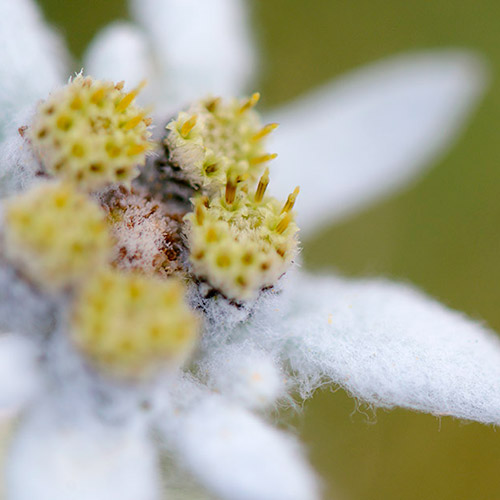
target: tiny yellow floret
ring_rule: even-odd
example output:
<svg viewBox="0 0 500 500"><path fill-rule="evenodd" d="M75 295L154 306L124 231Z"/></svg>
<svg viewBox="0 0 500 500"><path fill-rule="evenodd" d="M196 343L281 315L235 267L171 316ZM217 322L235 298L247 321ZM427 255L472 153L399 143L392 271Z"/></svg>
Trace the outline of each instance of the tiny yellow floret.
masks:
<svg viewBox="0 0 500 500"><path fill-rule="evenodd" d="M251 182L256 182L262 173L266 164L277 156L265 151L265 139L276 128L277 124L262 125L259 115L252 109L258 102L260 95L256 92L248 100L233 99L225 101L219 98L210 98L194 103L187 112L182 112L167 125L167 134L165 142L170 152L170 160L182 169L189 181L195 186L200 186L207 194L215 194L227 182L229 170L236 168L242 174L246 174Z"/></svg>
<svg viewBox="0 0 500 500"><path fill-rule="evenodd" d="M254 194L247 182L243 181L238 184L230 177L220 195L210 198L200 196L194 199L194 211L185 217L187 224L187 238L192 271L195 276L207 282L214 288L230 299L240 301L254 298L262 288L274 285L280 276L285 273L297 253L298 245L297 234L298 228L294 221L293 203L286 203L287 211L283 213L283 205L277 200L264 194L269 181L269 172L266 168ZM289 198L294 201L298 193L297 189Z"/></svg>
<svg viewBox="0 0 500 500"><path fill-rule="evenodd" d="M152 374L163 366L165 362L176 366L185 360L192 350L199 330L199 319L186 304L184 287L179 280L171 278L161 280L134 273L122 273L117 271L107 270L94 276L82 290L76 301L72 318L72 334L74 342L91 360L106 373L119 377L132 378L142 378Z"/></svg>
<svg viewBox="0 0 500 500"><path fill-rule="evenodd" d="M16 264L20 271L24 272L35 282L48 288L56 288L75 283L106 263L109 259L113 243L107 228L105 214L97 204L84 194L76 190L70 184L52 182L39 185L33 189L6 201L5 210L4 246L7 257Z"/></svg>
<svg viewBox="0 0 500 500"><path fill-rule="evenodd" d="M128 93L123 92L123 82L116 84L78 75L64 87L52 94L38 106L32 125L29 129L29 138L47 173L73 183L90 191L118 182L129 182L138 175L138 167L144 165L147 152L152 148L148 126L151 122L145 115L145 111L133 102L143 85Z"/></svg>

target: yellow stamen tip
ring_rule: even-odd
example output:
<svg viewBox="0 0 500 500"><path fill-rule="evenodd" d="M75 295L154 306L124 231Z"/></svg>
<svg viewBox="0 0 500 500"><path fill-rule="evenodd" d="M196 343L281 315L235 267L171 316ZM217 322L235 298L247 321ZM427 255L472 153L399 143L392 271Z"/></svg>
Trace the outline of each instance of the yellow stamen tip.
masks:
<svg viewBox="0 0 500 500"><path fill-rule="evenodd" d="M256 157L255 157L250 160L250 164L255 165L263 163L270 161L274 159L278 156L276 153L272 153L274 154L266 154Z"/></svg>
<svg viewBox="0 0 500 500"><path fill-rule="evenodd" d="M194 115L185 122L184 123L181 128L181 134L185 139L191 131L195 126L197 121L197 115Z"/></svg>
<svg viewBox="0 0 500 500"><path fill-rule="evenodd" d="M256 142L260 140L269 134L277 128L278 128L279 124L277 123L272 123L265 125L260 131L253 135L251 141Z"/></svg>
<svg viewBox="0 0 500 500"><path fill-rule="evenodd" d="M248 110L254 107L258 102L260 98L260 93L256 92L242 105L240 109L240 113L243 113Z"/></svg>

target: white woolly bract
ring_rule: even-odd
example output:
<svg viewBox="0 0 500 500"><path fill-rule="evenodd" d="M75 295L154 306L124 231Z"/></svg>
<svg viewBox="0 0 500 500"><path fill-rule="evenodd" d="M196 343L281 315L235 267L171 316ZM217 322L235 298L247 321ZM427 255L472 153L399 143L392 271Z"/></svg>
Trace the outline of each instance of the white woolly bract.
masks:
<svg viewBox="0 0 500 500"><path fill-rule="evenodd" d="M450 310L408 286L377 280L345 281L335 277L321 278L299 274L295 279L291 279L284 297L269 297L254 314L252 320L234 336L251 336L254 341L273 352L280 353L290 366L300 390L305 397L321 384L333 382L344 387L353 395L376 405L390 407L397 405L439 415L451 415L462 418L494 423L500 422L500 341L494 334L461 314Z"/></svg>
<svg viewBox="0 0 500 500"><path fill-rule="evenodd" d="M254 69L254 53L246 17L246 10L243 0L213 0L209 2L202 0L130 0L132 14L150 37L151 47L156 55L163 94L158 97L160 101L181 106L191 100L210 93L217 95L241 95Z"/></svg>
<svg viewBox="0 0 500 500"><path fill-rule="evenodd" d="M130 425L124 428L103 426L99 422L83 419L79 421L60 421L50 412L27 415L14 437L7 455L5 486L7 499L14 500L157 500L161 498L156 452L142 429Z"/></svg>
<svg viewBox="0 0 500 500"><path fill-rule="evenodd" d="M21 125L10 121L20 110L42 98L54 87L64 82L65 78L65 65L67 58L62 44L58 38L44 23L35 3L30 0L0 0L0 133L0 137L13 124L16 128Z"/></svg>
<svg viewBox="0 0 500 500"><path fill-rule="evenodd" d="M170 419L166 419L162 427L167 441L178 456L181 463L196 477L199 482L223 500L311 500L319 497L315 478L303 456L296 440L292 437L269 426L250 413L239 407L226 402L220 397L214 395L201 397L191 408L172 415Z"/></svg>
<svg viewBox="0 0 500 500"><path fill-rule="evenodd" d="M221 346L212 352L206 354L197 365L201 377L208 386L230 399L240 403L249 408L263 409L272 406L277 400L285 394L285 376L281 371L277 361L268 353L255 347L249 342L244 342L240 344L229 344Z"/></svg>
<svg viewBox="0 0 500 500"><path fill-rule="evenodd" d="M127 88L134 88L141 83L144 79L148 80L148 86L137 96L138 102L145 102L150 93L151 87L155 83L149 81L153 73L150 47L145 33L133 24L124 22L115 22L104 28L93 40L86 52L84 60L85 73L93 77L116 82L125 81Z"/></svg>
<svg viewBox="0 0 500 500"><path fill-rule="evenodd" d="M0 333L0 413L10 413L15 412L25 405L36 396L40 385L39 366L37 358L39 352L34 344L25 338L15 334Z"/></svg>
<svg viewBox="0 0 500 500"><path fill-rule="evenodd" d="M302 189L296 205L301 235L310 234L320 226L360 208L410 181L445 150L461 129L485 89L486 69L482 60L473 53L457 50L436 50L391 58L360 69L270 114L267 118L280 123L279 132L271 136L270 149L278 153L278 158L273 164L271 190L277 192L280 197L286 196L291 186L300 185ZM302 149L301 155L296 153L298 143Z"/></svg>

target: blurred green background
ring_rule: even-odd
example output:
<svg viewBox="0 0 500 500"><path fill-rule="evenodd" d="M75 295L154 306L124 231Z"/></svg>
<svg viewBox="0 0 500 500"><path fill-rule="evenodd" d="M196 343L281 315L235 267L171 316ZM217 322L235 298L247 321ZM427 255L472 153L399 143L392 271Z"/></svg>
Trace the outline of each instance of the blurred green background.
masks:
<svg viewBox="0 0 500 500"><path fill-rule="evenodd" d="M253 23L259 40L264 62L258 85L267 106L279 104L358 65L407 50L437 47L462 46L478 50L486 56L492 67L492 85L478 111L472 118L466 132L446 157L419 182L408 190L324 232L304 245L305 263L310 268L334 268L347 275L382 275L414 283L446 304L483 320L500 332L500 230L500 142L496 134L500 117L500 85L496 72L500 64L500 2L496 0L419 0L317 0L311 3L300 0L260 0L253 2ZM398 410L364 414L356 410L355 402L340 390L334 393L325 391L306 404L304 414L292 417L309 449L312 462L325 480L325 497L345 500L412 499L500 499L500 435L492 428ZM125 0L40 0L46 15L65 35L74 54L78 56L98 29L113 19L127 17Z"/></svg>

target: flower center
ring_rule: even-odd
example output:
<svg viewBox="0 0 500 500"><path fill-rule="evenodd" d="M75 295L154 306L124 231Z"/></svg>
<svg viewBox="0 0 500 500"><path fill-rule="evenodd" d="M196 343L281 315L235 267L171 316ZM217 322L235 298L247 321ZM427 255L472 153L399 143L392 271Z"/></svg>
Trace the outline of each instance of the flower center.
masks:
<svg viewBox="0 0 500 500"><path fill-rule="evenodd" d="M29 130L29 137L37 154L48 173L75 183L89 190L97 189L114 182L127 182L138 175L137 166L145 164L145 154L152 148L148 127L151 123L151 119L146 117L146 112L133 103L141 87L126 94L123 90L123 82L115 84L78 75L68 85L50 95L48 99L39 105L32 125Z"/></svg>

